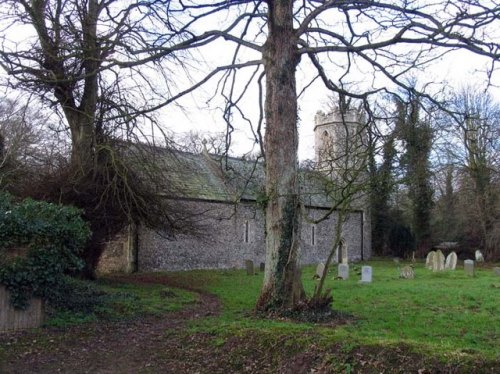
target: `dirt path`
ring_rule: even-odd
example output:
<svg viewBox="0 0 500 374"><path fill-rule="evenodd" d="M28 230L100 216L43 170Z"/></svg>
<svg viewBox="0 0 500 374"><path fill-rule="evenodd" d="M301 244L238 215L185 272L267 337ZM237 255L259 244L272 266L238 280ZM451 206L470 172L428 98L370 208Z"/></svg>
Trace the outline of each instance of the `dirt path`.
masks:
<svg viewBox="0 0 500 374"><path fill-rule="evenodd" d="M192 352L182 352L189 346L184 347L181 341L190 339L181 331L187 321L218 314L221 307L219 301L214 295L199 293L199 302L180 311L167 314L163 317L154 317L124 322L100 322L62 329L46 328L33 332L20 332L8 334L0 334L0 345L9 351L9 346L16 346L14 354L8 354L7 359L0 363L0 373L127 373L150 372L171 372L182 373L186 369L192 371L183 363Z"/></svg>
<svg viewBox="0 0 500 374"><path fill-rule="evenodd" d="M251 373L347 373L498 373L498 362L484 362L480 360L464 366L458 361L445 364L426 356L413 353L408 347L353 347L349 349L339 343L329 346L301 345L300 341L304 336L296 336L261 333L257 330L221 339L219 335L200 331L190 335L185 327L188 321L220 314L221 306L217 297L198 290L192 282L182 284L179 280L162 277L139 276L122 280L129 282L158 283L173 287L186 288L199 293L199 301L181 311L167 314L161 317L152 317L123 322L99 322L62 329L50 328L39 329L34 332L22 332L0 335L0 346L5 349L4 357L0 356L0 373L69 373L73 374L88 373Z"/></svg>

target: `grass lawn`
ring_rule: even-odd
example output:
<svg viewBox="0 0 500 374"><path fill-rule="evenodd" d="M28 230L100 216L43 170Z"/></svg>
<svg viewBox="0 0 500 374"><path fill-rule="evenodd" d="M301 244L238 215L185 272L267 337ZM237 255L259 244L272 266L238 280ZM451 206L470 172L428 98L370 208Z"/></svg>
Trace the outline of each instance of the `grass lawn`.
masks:
<svg viewBox="0 0 500 374"><path fill-rule="evenodd" d="M48 328L0 338L0 373L3 361L6 372L21 372L23 368L31 372L53 372L56 368L66 372L163 372L167 369L176 372L236 372L273 373L277 372L390 373L416 372L497 373L500 366L500 277L494 275L491 267L478 267L475 277L466 276L460 263L457 270L435 273L426 269L422 263L415 264L415 280L399 279L399 264L390 261L374 260L367 263L373 267L373 283L359 284L361 264L351 265L350 280L335 280L336 270L329 274L326 288L332 288L333 308L343 319L344 323L322 324L294 322L283 318L274 320L259 318L252 313L262 283L263 273L248 277L243 270L213 270L142 274L102 279L88 287L98 291L88 295L99 295L99 291L106 291L105 300L89 314L70 312L53 314L47 321ZM314 267L303 268L304 287L310 296L315 286ZM211 295L199 294L196 289L216 295L222 306ZM211 300L212 309L207 314L207 299ZM119 362L112 357L121 357Z"/></svg>
<svg viewBox="0 0 500 374"><path fill-rule="evenodd" d="M192 331L209 331L222 335L244 334L250 330L258 330L262 333L294 334L313 330L315 343L330 344L336 342L351 345L396 345L404 343L417 352L429 353L447 360L460 356L477 355L487 359L500 359L500 277L494 276L492 268L478 268L475 277L468 277L460 266L454 271L434 273L418 262L415 266L416 277L412 280L400 279L398 265L388 261L371 261L365 264L373 266L373 284L358 284L360 276L354 273L364 264L351 265L350 279L346 281L334 280L334 270L325 287L332 288L333 308L337 311L354 316L355 322L332 328L314 324L271 321L252 318L251 314L262 283L262 274L247 276L244 271L197 271L176 273L177 278L185 278L186 282L203 283L206 289L218 295L225 307L221 316L194 322L191 326ZM303 279L307 293L311 294L315 284L313 267L305 267L303 271Z"/></svg>

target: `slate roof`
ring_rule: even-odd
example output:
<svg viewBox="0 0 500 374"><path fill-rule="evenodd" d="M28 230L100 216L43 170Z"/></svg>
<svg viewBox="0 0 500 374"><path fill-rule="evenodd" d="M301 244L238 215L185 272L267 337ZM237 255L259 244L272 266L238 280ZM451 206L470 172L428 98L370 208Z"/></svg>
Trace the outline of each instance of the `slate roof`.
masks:
<svg viewBox="0 0 500 374"><path fill-rule="evenodd" d="M223 157L209 154L205 152L197 154L173 150L166 148L154 147L151 156L160 167L171 188L170 194L174 191L177 198L226 202L255 201L263 194L265 178L264 165L260 162L231 157ZM318 172L310 171L301 171L300 175L301 195L306 205L314 207L329 208L331 205L325 192L325 187Z"/></svg>

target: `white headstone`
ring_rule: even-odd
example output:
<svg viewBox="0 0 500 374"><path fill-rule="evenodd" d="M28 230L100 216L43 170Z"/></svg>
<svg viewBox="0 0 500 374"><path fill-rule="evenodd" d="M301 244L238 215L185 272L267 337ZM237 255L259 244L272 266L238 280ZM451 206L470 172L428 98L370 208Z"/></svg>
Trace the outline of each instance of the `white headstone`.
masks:
<svg viewBox="0 0 500 374"><path fill-rule="evenodd" d="M361 275L361 282L364 283L371 283L372 281L372 267L370 266L362 266Z"/></svg>
<svg viewBox="0 0 500 374"><path fill-rule="evenodd" d="M465 260L464 263L464 269L466 274L472 276L474 276L474 261L472 260Z"/></svg>
<svg viewBox="0 0 500 374"><path fill-rule="evenodd" d="M401 268L400 273L400 278L407 279L414 279L415 277L414 269L410 266L408 265Z"/></svg>
<svg viewBox="0 0 500 374"><path fill-rule="evenodd" d="M349 277L349 265L347 264L343 264L343 263L338 265L338 277L342 278L343 280L347 280Z"/></svg>
<svg viewBox="0 0 500 374"><path fill-rule="evenodd" d="M425 264L426 268L431 269L432 269L433 259L435 255L435 253L434 251L430 251L427 256L426 258L426 262Z"/></svg>
<svg viewBox="0 0 500 374"><path fill-rule="evenodd" d="M432 266L432 270L435 271L440 271L444 270L445 260L445 258L441 250L437 250L433 258Z"/></svg>
<svg viewBox="0 0 500 374"><path fill-rule="evenodd" d="M480 250L476 250L475 252L475 256L476 262L484 262L484 258L482 252Z"/></svg>
<svg viewBox="0 0 500 374"><path fill-rule="evenodd" d="M325 265L323 263L319 263L317 266L316 271L316 277L320 278L322 277L325 270Z"/></svg>
<svg viewBox="0 0 500 374"><path fill-rule="evenodd" d="M449 253L446 259L445 265L445 269L451 270L455 270L456 269L457 261L457 255L456 253L452 251L453 252Z"/></svg>

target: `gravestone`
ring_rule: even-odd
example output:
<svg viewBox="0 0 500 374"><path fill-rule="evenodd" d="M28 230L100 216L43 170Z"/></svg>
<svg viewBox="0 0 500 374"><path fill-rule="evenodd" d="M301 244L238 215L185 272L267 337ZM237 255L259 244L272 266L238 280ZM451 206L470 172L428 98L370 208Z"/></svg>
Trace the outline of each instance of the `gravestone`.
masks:
<svg viewBox="0 0 500 374"><path fill-rule="evenodd" d="M445 257L444 256L441 250L437 250L433 258L432 265L432 270L435 271L440 271L444 270Z"/></svg>
<svg viewBox="0 0 500 374"><path fill-rule="evenodd" d="M340 244L341 252L341 260L342 264L348 264L348 256L347 245L343 239Z"/></svg>
<svg viewBox="0 0 500 374"><path fill-rule="evenodd" d="M323 263L319 263L317 266L315 275L317 278L321 278L323 276L325 269L325 265Z"/></svg>
<svg viewBox="0 0 500 374"><path fill-rule="evenodd" d="M445 269L451 270L455 270L456 269L457 261L457 254L453 251L447 256L445 264Z"/></svg>
<svg viewBox="0 0 500 374"><path fill-rule="evenodd" d="M252 260L245 260L245 264L246 274L249 275L253 275L255 274L254 269L254 265Z"/></svg>
<svg viewBox="0 0 500 374"><path fill-rule="evenodd" d="M372 281L372 267L370 266L362 266L361 275L361 283L371 283Z"/></svg>
<svg viewBox="0 0 500 374"><path fill-rule="evenodd" d="M343 264L343 263L338 265L338 277L344 279L342 280L347 280L349 277L349 265L347 264Z"/></svg>
<svg viewBox="0 0 500 374"><path fill-rule="evenodd" d="M472 260L465 260L464 263L464 269L466 274L472 276L474 276L474 261Z"/></svg>
<svg viewBox="0 0 500 374"><path fill-rule="evenodd" d="M407 279L413 279L415 278L415 274L414 269L410 266L408 265L401 268L400 273L400 278Z"/></svg>
<svg viewBox="0 0 500 374"><path fill-rule="evenodd" d="M265 271L265 264L266 263L262 262L260 264L260 271L263 272Z"/></svg>
<svg viewBox="0 0 500 374"><path fill-rule="evenodd" d="M484 257L481 251L480 250L476 250L475 252L475 256L476 262L484 262Z"/></svg>
<svg viewBox="0 0 500 374"><path fill-rule="evenodd" d="M500 267L493 267L493 269L494 275L499 276L500 276Z"/></svg>
<svg viewBox="0 0 500 374"><path fill-rule="evenodd" d="M426 258L426 262L425 264L426 268L431 269L432 269L433 259L435 255L435 253L434 251L430 251L427 256Z"/></svg>

